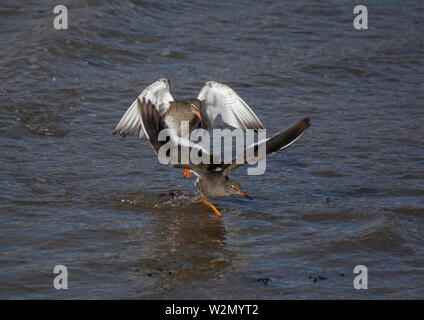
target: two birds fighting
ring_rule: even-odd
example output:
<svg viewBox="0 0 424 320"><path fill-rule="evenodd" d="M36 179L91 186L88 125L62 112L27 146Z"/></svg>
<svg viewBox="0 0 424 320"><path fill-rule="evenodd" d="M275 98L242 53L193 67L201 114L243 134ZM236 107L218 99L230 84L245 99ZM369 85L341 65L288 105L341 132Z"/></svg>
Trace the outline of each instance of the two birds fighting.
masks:
<svg viewBox="0 0 424 320"><path fill-rule="evenodd" d="M223 121L230 126L241 129L264 129L263 125L247 103L239 97L237 93L227 85L211 81L206 82L197 97L187 102L176 101L172 96L168 79L162 78L147 87L131 105L118 124L113 133L117 133L124 137L137 133L139 138L146 137L157 154L166 141L159 141L160 130L171 129L173 134L170 139L180 140L182 135L182 122L187 121L189 125L189 133L197 129L208 129L213 128L216 117L220 114ZM185 169L184 176L191 177L191 172L197 176L196 186L202 194L202 202L206 205L210 206L217 215L222 216L214 205L209 202L206 198L218 199L226 196L238 194L250 198L240 187L239 182L229 179L228 175L237 168L247 163L246 155L250 151L256 152L262 146L266 151L257 161L263 160L266 156L274 153L287 147L296 141L306 130L310 125L310 118L304 118L295 124L281 131L272 137L248 147L244 153L235 157L229 164L213 162L213 154L206 154L211 159L206 163L195 164L190 161L184 164L180 163L168 163L171 167ZM189 149L196 148L188 141Z"/></svg>

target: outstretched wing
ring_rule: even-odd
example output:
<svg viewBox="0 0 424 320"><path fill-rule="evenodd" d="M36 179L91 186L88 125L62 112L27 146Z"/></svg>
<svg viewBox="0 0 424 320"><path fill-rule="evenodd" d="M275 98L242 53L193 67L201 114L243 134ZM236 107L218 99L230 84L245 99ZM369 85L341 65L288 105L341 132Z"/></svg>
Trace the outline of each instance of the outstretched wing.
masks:
<svg viewBox="0 0 424 320"><path fill-rule="evenodd" d="M237 93L227 85L212 81L208 81L200 91L197 98L202 102L202 112L206 113L209 123L209 127L213 127L213 124L218 114L220 114L224 122L234 127L242 129L263 129L264 127L256 115L243 99L241 99Z"/></svg>
<svg viewBox="0 0 424 320"><path fill-rule="evenodd" d="M162 78L150 85L139 95L138 99L149 101L155 106L160 115L163 115L169 107L169 102L174 100L170 91L170 83L168 79ZM121 119L114 131L113 134L117 133L125 137L133 134L137 132L140 139L145 133L140 120L139 109L137 105L137 98L129 108Z"/></svg>
<svg viewBox="0 0 424 320"><path fill-rule="evenodd" d="M305 118L300 121L270 138L260 142L247 148L246 149L243 154L240 155L233 159L231 164L225 165L223 167L223 175L225 176L237 168L247 163L251 160L246 157L250 154L254 154L255 160L259 161L263 160L266 156L286 148L292 144L297 141L310 125L310 118ZM259 147L265 143L265 148L266 152L258 157L258 153Z"/></svg>
<svg viewBox="0 0 424 320"><path fill-rule="evenodd" d="M149 101L144 100L146 99L140 100L139 97L136 101L136 104L139 116L140 121L142 128L146 135L146 137L149 141L156 153L158 153L160 148L166 141L159 141L159 135L160 131L166 129L167 125L160 115L155 106Z"/></svg>

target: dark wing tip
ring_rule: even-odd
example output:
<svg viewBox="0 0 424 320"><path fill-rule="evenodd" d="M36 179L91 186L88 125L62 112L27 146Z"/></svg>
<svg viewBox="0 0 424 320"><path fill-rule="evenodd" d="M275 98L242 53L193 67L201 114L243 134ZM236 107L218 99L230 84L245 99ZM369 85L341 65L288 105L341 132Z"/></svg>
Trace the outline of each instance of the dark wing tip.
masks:
<svg viewBox="0 0 424 320"><path fill-rule="evenodd" d="M305 131L305 130L311 126L311 120L308 116L307 118L304 118L298 122L295 126L297 126L298 130L301 132Z"/></svg>
<svg viewBox="0 0 424 320"><path fill-rule="evenodd" d="M118 134L120 134L121 136L122 132L122 127L118 124L113 131L113 135Z"/></svg>
<svg viewBox="0 0 424 320"><path fill-rule="evenodd" d="M241 127L242 129L245 125L246 129L254 129L256 131L261 129L265 129L265 128L259 120L253 120L243 125L243 124L240 120Z"/></svg>
<svg viewBox="0 0 424 320"><path fill-rule="evenodd" d="M299 136L303 134L303 132L311 126L311 120L308 116L307 118L304 118L287 130L287 132L293 131L293 133L291 133L295 136L297 135ZM293 128L292 129L292 130L289 129Z"/></svg>
<svg viewBox="0 0 424 320"><path fill-rule="evenodd" d="M145 130L146 136L152 146L157 153L160 147L166 142L162 141L159 141L158 138L160 131L167 128L166 124L155 107L150 100L143 99L137 98L137 104L141 118L142 123Z"/></svg>
<svg viewBox="0 0 424 320"><path fill-rule="evenodd" d="M309 117L307 118L302 119L303 122L305 122L305 125L307 128L310 127L311 123L311 119Z"/></svg>
<svg viewBox="0 0 424 320"><path fill-rule="evenodd" d="M308 128L311 124L311 118L304 118L295 124L277 134L271 138L267 141L266 146L267 154L271 154L277 151L287 147L297 140Z"/></svg>
<svg viewBox="0 0 424 320"><path fill-rule="evenodd" d="M121 128L119 129L116 128L113 132L112 135L114 135L118 134L124 137L125 137L123 131L122 133Z"/></svg>

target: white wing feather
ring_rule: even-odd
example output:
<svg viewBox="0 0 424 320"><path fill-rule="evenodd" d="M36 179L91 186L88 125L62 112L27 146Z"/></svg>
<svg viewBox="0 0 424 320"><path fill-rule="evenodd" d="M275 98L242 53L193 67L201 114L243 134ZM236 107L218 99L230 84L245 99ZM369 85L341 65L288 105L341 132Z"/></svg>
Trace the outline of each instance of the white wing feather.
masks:
<svg viewBox="0 0 424 320"><path fill-rule="evenodd" d="M163 115L169 107L169 102L174 100L170 91L170 84L168 79L162 78L151 84L137 97L142 101L143 97L147 102L149 99L156 108L160 115ZM119 122L113 133L113 135L117 133L125 137L126 136L133 135L137 130L140 139L145 133L141 121L137 104L137 98L131 105Z"/></svg>
<svg viewBox="0 0 424 320"><path fill-rule="evenodd" d="M205 112L208 118L210 127L213 127L213 124L218 114L221 114L222 120L231 126L243 129L263 129L264 127L256 115L243 99L231 88L227 85L212 81L207 81L197 97L202 103L202 112Z"/></svg>

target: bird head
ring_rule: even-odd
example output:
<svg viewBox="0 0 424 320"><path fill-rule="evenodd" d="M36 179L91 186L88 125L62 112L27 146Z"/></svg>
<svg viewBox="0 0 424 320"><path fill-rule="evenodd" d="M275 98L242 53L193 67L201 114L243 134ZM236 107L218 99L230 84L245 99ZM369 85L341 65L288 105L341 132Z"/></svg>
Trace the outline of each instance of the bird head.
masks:
<svg viewBox="0 0 424 320"><path fill-rule="evenodd" d="M229 194L238 194L248 198L248 199L252 200L253 199L240 189L240 184L237 182L233 180L227 180L225 183L225 189L228 193Z"/></svg>
<svg viewBox="0 0 424 320"><path fill-rule="evenodd" d="M197 99L192 99L190 102L190 106L193 113L198 117L200 121L204 121L202 120L201 111L201 102L200 100L196 98Z"/></svg>

